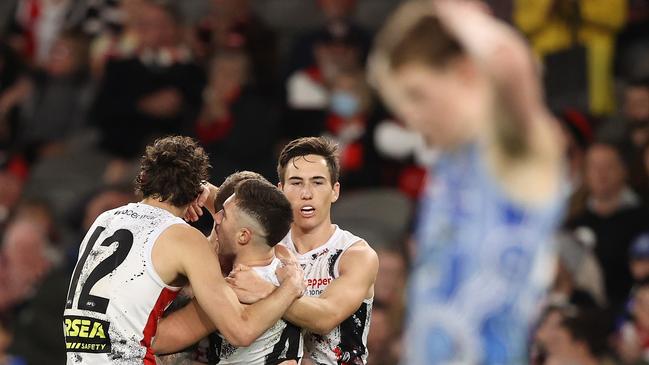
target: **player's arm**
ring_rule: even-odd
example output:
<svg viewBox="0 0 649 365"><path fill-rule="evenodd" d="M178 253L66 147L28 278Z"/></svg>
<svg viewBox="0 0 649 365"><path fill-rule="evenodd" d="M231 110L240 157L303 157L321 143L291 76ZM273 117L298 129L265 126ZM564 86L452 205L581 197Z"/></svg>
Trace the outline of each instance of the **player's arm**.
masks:
<svg viewBox="0 0 649 365"><path fill-rule="evenodd" d="M507 107L512 110L507 110L519 124L515 126L524 137L530 126L529 124L535 122L539 117L547 113L544 106L538 71L530 50L523 38L515 32L513 28L487 14L476 1L434 0L432 2L435 12L444 26L460 43L468 54L495 84L497 93L496 97L504 99Z"/></svg>
<svg viewBox="0 0 649 365"><path fill-rule="evenodd" d="M366 243L354 245L341 256L339 264L339 277L332 281L324 292L318 297L309 297L305 296L295 301L285 313L284 318L300 327L305 328L314 333L324 334L328 333L357 310L373 286L378 269L378 258L376 254ZM242 302L253 303L271 293L275 289L272 284L263 279L252 270L240 270L236 268L226 279ZM276 251L277 256L283 256L280 252Z"/></svg>
<svg viewBox="0 0 649 365"><path fill-rule="evenodd" d="M369 291L373 289L378 269L378 255L366 244L361 245L357 244L348 249L340 258L339 267L339 277L333 280L319 297L309 297L305 296L294 302L285 313L284 318L300 327L305 328L314 333L327 334L357 310L365 299Z"/></svg>
<svg viewBox="0 0 649 365"><path fill-rule="evenodd" d="M563 141L559 127L544 103L539 73L530 50L524 39L509 26L495 19L479 9L473 1L434 0L434 9L441 21L463 46L468 54L493 83L495 103L494 122L488 125L486 136L486 158L489 166L514 200L537 205L545 203L558 192L562 171Z"/></svg>
<svg viewBox="0 0 649 365"><path fill-rule="evenodd" d="M173 270L188 278L196 298L191 304L160 321L153 348L158 353L174 352L186 347L216 329L234 346L248 346L266 330L279 320L286 309L303 291L303 277L297 268L287 267L280 287L267 298L251 306L244 307L222 277L217 257L205 238L198 230L185 226L172 226L164 234L165 239L161 243L166 245L164 252L167 256L165 262L176 266Z"/></svg>

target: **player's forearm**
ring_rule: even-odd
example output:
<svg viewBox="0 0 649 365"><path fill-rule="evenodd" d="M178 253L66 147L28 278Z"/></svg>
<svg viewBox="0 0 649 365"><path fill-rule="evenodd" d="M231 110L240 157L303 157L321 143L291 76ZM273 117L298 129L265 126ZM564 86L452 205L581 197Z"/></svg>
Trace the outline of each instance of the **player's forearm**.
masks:
<svg viewBox="0 0 649 365"><path fill-rule="evenodd" d="M291 305L284 315L285 319L299 327L306 329L312 333L323 334L329 333L336 325L342 321L338 319L341 313L340 308L337 308L324 299L309 297L302 297Z"/></svg>
<svg viewBox="0 0 649 365"><path fill-rule="evenodd" d="M216 329L205 313L194 299L190 304L164 318L159 321L155 337L152 346L154 353L159 354L164 354L173 353L184 349L192 345Z"/></svg>
<svg viewBox="0 0 649 365"><path fill-rule="evenodd" d="M234 345L231 340L235 341L237 346L248 346L253 342L280 319L287 309L295 300L299 296L294 287L287 285L283 285L278 288L267 298L245 308L242 314L242 323L228 331L228 333L222 330L221 333Z"/></svg>

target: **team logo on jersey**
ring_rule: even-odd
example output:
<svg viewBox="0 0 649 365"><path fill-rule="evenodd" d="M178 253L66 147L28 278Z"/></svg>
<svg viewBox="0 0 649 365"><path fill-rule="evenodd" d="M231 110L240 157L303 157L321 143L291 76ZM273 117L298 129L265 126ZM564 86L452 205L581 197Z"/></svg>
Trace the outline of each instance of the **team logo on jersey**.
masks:
<svg viewBox="0 0 649 365"><path fill-rule="evenodd" d="M109 335L109 330L110 322L88 317L66 315L64 318L64 329L66 344L66 352L73 352L100 353L110 353L111 349L111 343Z"/></svg>
<svg viewBox="0 0 649 365"><path fill-rule="evenodd" d="M329 248L326 248L320 252L312 254L311 258L312 260L316 260L317 258L322 256L328 253L329 252Z"/></svg>
<svg viewBox="0 0 649 365"><path fill-rule="evenodd" d="M318 296L322 294L326 288L331 282L333 279L330 277L326 278L309 278L305 280L307 288L306 294L309 296Z"/></svg>

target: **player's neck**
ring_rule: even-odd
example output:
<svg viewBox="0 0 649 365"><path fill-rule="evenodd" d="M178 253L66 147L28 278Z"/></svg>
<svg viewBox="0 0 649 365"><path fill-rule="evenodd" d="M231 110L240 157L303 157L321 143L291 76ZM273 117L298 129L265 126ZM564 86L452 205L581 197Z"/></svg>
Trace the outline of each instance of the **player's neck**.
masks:
<svg viewBox="0 0 649 365"><path fill-rule="evenodd" d="M145 204L166 210L172 214L179 217L183 217L186 211L186 207L177 207L165 201L161 201L151 197L142 199L141 203Z"/></svg>
<svg viewBox="0 0 649 365"><path fill-rule="evenodd" d="M305 230L293 224L291 231L291 238L298 253L302 254L315 249L327 243L334 233L336 228L329 219L320 225L309 230Z"/></svg>
<svg viewBox="0 0 649 365"><path fill-rule="evenodd" d="M275 257L273 249L261 251L259 250L247 250L240 252L234 257L233 264L233 268L240 264L245 266L252 267L266 266L271 264Z"/></svg>

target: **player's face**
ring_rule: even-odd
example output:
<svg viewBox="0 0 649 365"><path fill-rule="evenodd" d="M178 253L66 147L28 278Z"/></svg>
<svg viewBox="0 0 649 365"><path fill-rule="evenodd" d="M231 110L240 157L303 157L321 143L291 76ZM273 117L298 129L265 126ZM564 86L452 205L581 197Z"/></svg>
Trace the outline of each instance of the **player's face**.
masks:
<svg viewBox="0 0 649 365"><path fill-rule="evenodd" d="M470 132L467 110L473 103L469 87L470 83L463 75L458 66L450 65L444 69L437 69L416 63L404 65L390 74L382 87L392 89L387 92L392 96L390 102L392 107L398 116L402 119L413 129L421 133L429 144L444 148L453 147L470 138Z"/></svg>
<svg viewBox="0 0 649 365"><path fill-rule="evenodd" d="M294 224L301 229L306 231L311 230L321 225L331 223L330 214L331 204L337 200L339 192L339 182L332 183L328 167L324 157L316 155L298 156L287 163L284 182L279 188L284 192L292 207L294 218Z"/></svg>
<svg viewBox="0 0 649 365"><path fill-rule="evenodd" d="M232 255L236 254L236 240L238 228L236 216L236 206L234 203L234 194L231 197L227 199L223 205L223 209L218 212L215 217L216 228L215 229L219 245L219 255Z"/></svg>

